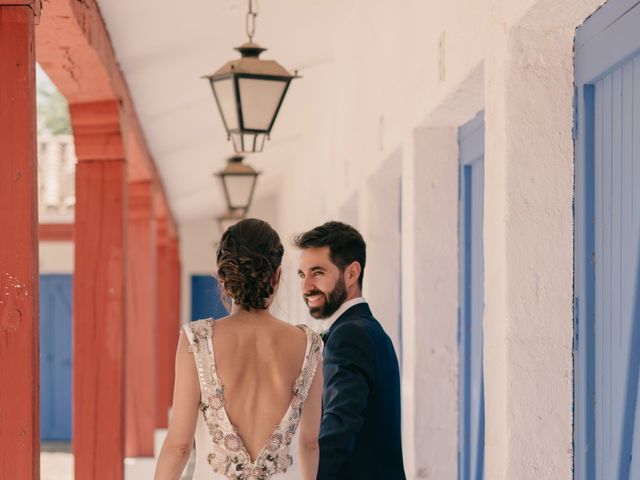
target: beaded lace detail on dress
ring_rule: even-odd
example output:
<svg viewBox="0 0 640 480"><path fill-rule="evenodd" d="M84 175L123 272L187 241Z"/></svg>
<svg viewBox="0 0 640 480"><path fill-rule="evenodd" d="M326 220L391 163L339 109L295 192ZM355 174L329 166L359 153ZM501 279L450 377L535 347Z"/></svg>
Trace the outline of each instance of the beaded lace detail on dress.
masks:
<svg viewBox="0 0 640 480"><path fill-rule="evenodd" d="M201 391L200 410L212 440L214 447L207 460L215 472L231 480L266 480L278 473L285 473L294 461L290 451L291 442L298 427L304 403L307 397L317 366L322 355L322 342L319 336L304 326L299 326L307 335L307 347L301 371L293 386L293 395L288 408L279 424L266 442L256 459L252 460L236 428L231 422L225 409L223 387L217 375L212 339L214 331L214 320L202 320L183 327L191 330L190 340L197 367Z"/></svg>

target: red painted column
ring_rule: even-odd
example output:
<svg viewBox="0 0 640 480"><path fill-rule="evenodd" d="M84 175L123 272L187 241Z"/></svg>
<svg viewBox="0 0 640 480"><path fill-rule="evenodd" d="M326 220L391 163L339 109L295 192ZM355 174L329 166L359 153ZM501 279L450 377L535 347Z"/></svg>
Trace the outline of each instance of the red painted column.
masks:
<svg viewBox="0 0 640 480"><path fill-rule="evenodd" d="M170 405L172 405L173 398L174 368L175 354L178 342L181 322L181 268L179 246L179 241L178 237L172 237L169 242L170 270L170 292L171 304L170 306L171 316L168 341L169 345L171 366L168 380L171 386L172 395L170 401Z"/></svg>
<svg viewBox="0 0 640 480"><path fill-rule="evenodd" d="M0 479L35 480L39 479L39 362L37 192L34 26L34 11L28 6L2 6L0 1L0 232L0 352Z"/></svg>
<svg viewBox="0 0 640 480"><path fill-rule="evenodd" d="M181 282L181 278L179 240L177 237L171 237L168 241L167 254L168 258L167 275L167 302L166 306L168 314L165 320L166 324L166 342L167 356L166 361L167 376L166 383L169 389L168 394L169 407L173 406L173 387L175 372L175 356L178 339L180 335L180 318L181 314L180 305L181 293L180 288Z"/></svg>
<svg viewBox="0 0 640 480"><path fill-rule="evenodd" d="M126 431L125 452L127 457L152 457L154 452L153 446L156 417L156 321L156 229L153 202L154 186L148 181L129 183L128 236L128 281L127 322Z"/></svg>
<svg viewBox="0 0 640 480"><path fill-rule="evenodd" d="M126 208L127 199L126 166L120 126L119 104L115 101L69 105L78 161L76 176L74 301L73 430L73 444L76 480L121 480L124 474L124 370L126 299Z"/></svg>
<svg viewBox="0 0 640 480"><path fill-rule="evenodd" d="M168 410L171 404L173 383L171 383L174 367L173 359L175 351L170 344L172 338L171 329L178 327L173 325L172 296L172 279L171 275L172 269L169 240L168 222L166 217L158 219L157 224L157 331L156 365L157 371L156 428L168 428Z"/></svg>

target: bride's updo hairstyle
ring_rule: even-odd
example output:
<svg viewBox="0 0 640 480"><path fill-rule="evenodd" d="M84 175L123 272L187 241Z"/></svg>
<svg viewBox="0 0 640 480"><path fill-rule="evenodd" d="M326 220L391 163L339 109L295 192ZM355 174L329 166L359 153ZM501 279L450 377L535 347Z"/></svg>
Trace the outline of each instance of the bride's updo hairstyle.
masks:
<svg viewBox="0 0 640 480"><path fill-rule="evenodd" d="M284 248L276 231L266 222L251 218L242 220L226 230L222 236L217 251L217 257L218 279L225 294L236 304L248 310L255 309L267 309L266 301L273 294L277 282L275 276L277 270L281 263L284 252Z"/></svg>

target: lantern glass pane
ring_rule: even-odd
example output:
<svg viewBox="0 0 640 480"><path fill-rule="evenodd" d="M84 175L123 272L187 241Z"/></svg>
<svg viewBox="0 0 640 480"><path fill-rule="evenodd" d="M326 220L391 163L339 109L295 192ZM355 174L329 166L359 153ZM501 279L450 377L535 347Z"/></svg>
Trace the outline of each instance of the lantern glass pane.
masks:
<svg viewBox="0 0 640 480"><path fill-rule="evenodd" d="M235 152L239 153L243 153L244 151L242 148L241 138L241 134L237 133L231 133L231 138Z"/></svg>
<svg viewBox="0 0 640 480"><path fill-rule="evenodd" d="M251 153L262 152L266 138L266 134L262 133L231 133L231 137L235 151L239 153Z"/></svg>
<svg viewBox="0 0 640 480"><path fill-rule="evenodd" d="M256 150L257 152L261 152L263 149L265 141L265 139L267 135L265 134L259 134L257 135L256 146Z"/></svg>
<svg viewBox="0 0 640 480"><path fill-rule="evenodd" d="M232 209L243 208L248 208L253 187L256 177L252 175L226 175L224 179L229 197L230 205L228 206Z"/></svg>
<svg viewBox="0 0 640 480"><path fill-rule="evenodd" d="M247 134L243 134L243 140L244 150L247 152L255 152L256 150L255 145L256 147L256 137L257 135L253 133L249 133Z"/></svg>
<svg viewBox="0 0 640 480"><path fill-rule="evenodd" d="M228 130L237 130L239 125L236 104L236 97L233 82L233 78L227 78L213 81L212 86L222 115L225 123Z"/></svg>
<svg viewBox="0 0 640 480"><path fill-rule="evenodd" d="M239 87L244 129L257 130L267 132L271 125L287 85L287 81L257 79L255 78L239 78Z"/></svg>

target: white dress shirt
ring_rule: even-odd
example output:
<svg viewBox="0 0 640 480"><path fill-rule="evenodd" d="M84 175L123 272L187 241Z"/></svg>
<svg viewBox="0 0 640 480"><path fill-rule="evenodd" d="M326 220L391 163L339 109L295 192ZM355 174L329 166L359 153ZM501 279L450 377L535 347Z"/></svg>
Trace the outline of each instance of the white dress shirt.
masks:
<svg viewBox="0 0 640 480"><path fill-rule="evenodd" d="M347 310L353 306L362 303L366 303L366 299L363 297L357 297L346 302L341 305L331 316L326 319L321 319L317 320L316 330L320 333L323 333L329 330L335 321Z"/></svg>

